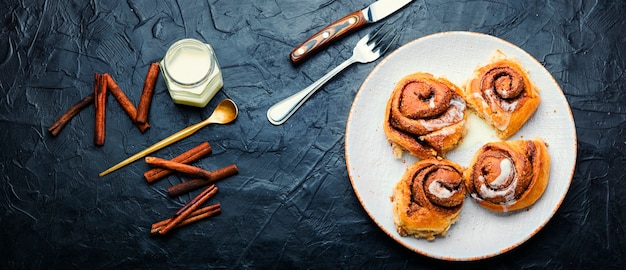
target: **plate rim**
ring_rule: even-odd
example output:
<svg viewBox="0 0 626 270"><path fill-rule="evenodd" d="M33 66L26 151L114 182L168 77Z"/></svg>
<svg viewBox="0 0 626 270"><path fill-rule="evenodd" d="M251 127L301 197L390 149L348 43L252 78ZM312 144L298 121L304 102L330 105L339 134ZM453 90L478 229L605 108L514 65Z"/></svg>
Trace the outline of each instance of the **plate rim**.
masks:
<svg viewBox="0 0 626 270"><path fill-rule="evenodd" d="M353 190L362 207L370 218L381 230L395 241L410 250L428 257L448 261L476 261L498 256L516 248L525 243L545 227L552 219L561 206L570 189L577 163L578 147L578 141L573 114L569 103L561 87L550 72L532 55L518 46L504 39L491 35L483 33L468 31L444 31L430 34L419 37L408 42L392 51L373 68L362 82L355 96L350 108L346 126L344 141L344 152L347 172ZM517 50L543 68L556 88L565 100L567 109L566 113L573 126L573 158L574 162L572 167L565 182L565 189L546 219L528 235L519 241L501 250L481 256L467 257L437 256L421 249L411 246L397 238L394 234L384 227L378 219L365 204L361 194L355 185L355 176L352 175L348 150L349 150L348 144L350 129L350 123L354 114L356 102L360 95L365 92L364 86L379 69L395 54L404 48L427 39L434 38L444 35L475 35L501 42Z"/></svg>

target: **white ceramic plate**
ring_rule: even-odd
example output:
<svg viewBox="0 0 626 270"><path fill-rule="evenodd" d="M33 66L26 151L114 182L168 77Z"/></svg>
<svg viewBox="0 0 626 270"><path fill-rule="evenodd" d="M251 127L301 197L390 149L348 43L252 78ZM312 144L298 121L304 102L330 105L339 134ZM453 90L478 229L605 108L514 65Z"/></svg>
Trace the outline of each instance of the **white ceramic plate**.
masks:
<svg viewBox="0 0 626 270"><path fill-rule="evenodd" d="M512 44L489 35L467 32L446 32L423 37L406 44L390 54L378 64L365 80L358 92L351 109L346 130L345 147L347 168L353 188L363 207L377 225L392 238L409 249L427 256L444 260L477 260L494 256L515 248L537 233L553 216L567 193L574 171L577 147L574 121L568 104L561 89L546 69L529 54ZM539 136L547 142L552 162L548 185L542 197L530 208L511 213L497 214L480 207L468 197L464 203L459 221L452 226L445 237L440 237L433 241L399 236L392 219L391 202L392 189L399 180L408 166L418 160L405 153L403 159L395 159L382 127L386 103L395 85L402 77L415 72L428 72L436 76L444 77L462 87L479 65L485 64L496 50L500 50L508 57L516 57L529 72L529 76L539 88L542 101L536 112L520 131L508 140L531 139ZM493 130L477 117L470 114L468 135L459 147L447 154L447 158L467 168L476 150L486 142L498 140Z"/></svg>

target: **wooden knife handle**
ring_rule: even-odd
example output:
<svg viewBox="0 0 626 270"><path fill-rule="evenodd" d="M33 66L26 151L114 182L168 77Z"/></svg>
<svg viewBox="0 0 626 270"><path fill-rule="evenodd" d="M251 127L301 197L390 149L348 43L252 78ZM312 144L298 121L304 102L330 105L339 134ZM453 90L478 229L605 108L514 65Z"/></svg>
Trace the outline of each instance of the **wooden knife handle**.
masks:
<svg viewBox="0 0 626 270"><path fill-rule="evenodd" d="M291 61L295 64L309 56L319 49L327 45L337 39L367 24L366 18L364 16L362 11L358 10L342 18L327 26L309 38L293 50L290 54Z"/></svg>

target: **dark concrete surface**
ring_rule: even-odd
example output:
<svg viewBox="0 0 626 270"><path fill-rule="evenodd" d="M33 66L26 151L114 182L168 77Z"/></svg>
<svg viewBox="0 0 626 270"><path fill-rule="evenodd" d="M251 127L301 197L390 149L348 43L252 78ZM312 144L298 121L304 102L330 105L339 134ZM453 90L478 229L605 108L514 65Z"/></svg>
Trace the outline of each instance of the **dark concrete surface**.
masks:
<svg viewBox="0 0 626 270"><path fill-rule="evenodd" d="M543 64L561 86L573 112L578 140L577 165L569 192L553 219L529 241L503 255L477 262L447 262L428 258L400 246L375 225L364 211L354 193L347 174L344 156L344 133L350 106L360 85L376 63L352 66L331 81L282 126L272 126L264 116L269 105L305 87L351 55L352 47L371 26L338 41L296 67L287 58L292 48L327 24L372 2L363 0L337 1L254 0L246 1L6 1L0 2L0 143L0 269L197 269L218 268L283 269L287 268L408 269L474 268L485 269L621 269L626 263L625 201L626 133L626 5L625 1L415 1L385 20L401 31L399 45L428 34L453 30L481 32L504 39L527 51ZM93 145L94 106L81 111L56 138L45 130L70 106L93 91L93 73L110 73L133 102L137 104L149 64L162 58L169 45L180 38L195 38L213 45L223 72L224 87L204 110L173 104L160 77L148 120L152 127L142 135L112 98L108 98L105 146ZM207 140L214 152L195 164L211 171L235 162L241 173L218 183L219 193L210 201L222 203L221 215L177 230L165 237L149 237L149 225L168 217L198 192L169 199L164 189L188 178L177 174L150 185L141 176L150 167L140 160L100 179L98 173L130 155L180 129L206 118L219 101L229 97L238 103L241 116L231 125L208 127L154 155L169 158Z"/></svg>

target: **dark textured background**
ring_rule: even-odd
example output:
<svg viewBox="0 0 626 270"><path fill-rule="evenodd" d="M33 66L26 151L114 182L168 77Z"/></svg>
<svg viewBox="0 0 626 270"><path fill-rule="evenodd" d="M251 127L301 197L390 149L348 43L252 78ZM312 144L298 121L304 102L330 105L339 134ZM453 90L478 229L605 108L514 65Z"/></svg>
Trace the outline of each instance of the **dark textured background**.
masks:
<svg viewBox="0 0 626 270"><path fill-rule="evenodd" d="M370 220L354 194L345 167L343 142L347 117L355 92L375 64L355 65L331 81L283 126L271 126L264 116L270 105L311 83L351 54L353 45L366 29L339 41L297 67L290 64L287 54L293 47L331 21L369 4L366 0L339 1L265 0L237 1L6 1L0 2L0 142L0 269L44 268L188 268L363 268L386 269L455 267L459 268L522 269L622 268L626 263L625 200L626 132L626 5L624 1L416 1L386 20L402 30L401 44L431 33L453 30L475 31L500 37L531 53L553 74L571 105L578 137L578 159L571 187L559 211L543 230L518 248L497 257L477 262L461 263L437 261L412 252L392 240ZM162 79L158 81L149 120L153 128L141 135L115 101L109 97L105 147L93 146L93 106L84 110L55 138L45 130L57 117L92 90L94 72L111 74L133 102L137 103L149 63L161 59L171 43L186 36L212 43L222 67L225 87L204 110L172 104ZM241 174L218 183L219 193L210 201L222 203L223 214L173 232L169 237L152 238L147 231L151 223L168 217L192 196L169 199L163 190L187 178L175 175L149 186L141 177L148 166L140 160L102 179L96 175L111 165L178 130L204 119L223 97L237 101L241 113L235 124L207 128L155 155L169 158L206 140L213 146L214 153L195 164L212 170L235 162Z"/></svg>

